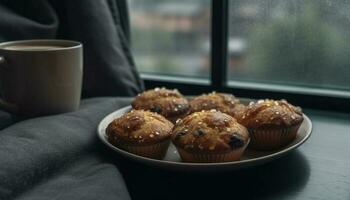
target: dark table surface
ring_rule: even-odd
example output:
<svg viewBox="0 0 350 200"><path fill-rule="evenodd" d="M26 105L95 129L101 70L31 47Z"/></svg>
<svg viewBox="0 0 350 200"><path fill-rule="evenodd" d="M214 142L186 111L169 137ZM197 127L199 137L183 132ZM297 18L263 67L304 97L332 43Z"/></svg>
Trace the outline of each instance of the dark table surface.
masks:
<svg viewBox="0 0 350 200"><path fill-rule="evenodd" d="M311 110L305 110L305 112L311 119L313 123L313 133L309 140L296 150L284 157L264 165L236 171L231 171L207 173L198 173L191 171L176 172L163 170L131 163L126 164L126 160L121 170L128 185L129 191L133 199L210 199L294 199L333 199L350 199L350 115L344 114Z"/></svg>
<svg viewBox="0 0 350 200"><path fill-rule="evenodd" d="M311 119L313 123L313 133L309 140L296 150L286 156L267 164L255 167L234 171L203 173L191 171L169 171L142 165L129 161L117 156L106 148L106 154L114 158L115 162L122 173L132 199L246 199L338 199L350 199L350 115L338 113L312 110L305 110L305 112ZM0 126L5 127L12 123L17 119L12 119L10 115L0 112Z"/></svg>

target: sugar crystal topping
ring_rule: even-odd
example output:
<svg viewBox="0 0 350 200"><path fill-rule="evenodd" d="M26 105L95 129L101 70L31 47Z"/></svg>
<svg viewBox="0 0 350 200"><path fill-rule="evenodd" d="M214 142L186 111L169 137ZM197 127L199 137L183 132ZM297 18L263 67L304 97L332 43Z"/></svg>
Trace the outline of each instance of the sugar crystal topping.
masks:
<svg viewBox="0 0 350 200"><path fill-rule="evenodd" d="M258 100L257 103L259 103L259 104L264 102L264 100Z"/></svg>
<svg viewBox="0 0 350 200"><path fill-rule="evenodd" d="M156 92L160 90L160 89L161 88L158 87L154 88L154 92L155 90Z"/></svg>

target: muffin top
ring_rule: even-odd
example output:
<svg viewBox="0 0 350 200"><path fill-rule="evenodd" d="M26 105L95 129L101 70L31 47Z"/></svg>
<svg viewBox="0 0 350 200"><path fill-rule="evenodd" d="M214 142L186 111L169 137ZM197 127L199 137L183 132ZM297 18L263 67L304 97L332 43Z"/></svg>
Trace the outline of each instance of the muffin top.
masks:
<svg viewBox="0 0 350 200"><path fill-rule="evenodd" d="M185 114L189 111L189 105L187 99L182 96L177 89L171 90L163 88L154 88L156 89L149 90L142 93L137 96L132 103L132 107L137 110L141 109L143 110L147 110L158 113L166 117L166 118L170 118Z"/></svg>
<svg viewBox="0 0 350 200"><path fill-rule="evenodd" d="M248 128L258 128L262 127L266 128L273 127L287 127L301 123L303 120L303 116L301 108L294 106L290 104L285 100L278 100L278 101L266 99L267 100L260 100L255 103L251 102L246 108L244 114L238 118L239 123L240 123Z"/></svg>
<svg viewBox="0 0 350 200"><path fill-rule="evenodd" d="M212 92L212 93L208 94L204 94L200 96L196 97L190 101L190 111L191 113L198 112L204 110L208 110L215 109L219 111L230 115L234 117L239 113L236 112L239 112L245 106L242 104L240 104L239 100L234 96L230 94L228 94Z"/></svg>
<svg viewBox="0 0 350 200"><path fill-rule="evenodd" d="M248 142L249 136L247 129L241 125L231 116L215 110L207 111L196 112L187 116L183 120L178 120L173 129L172 140L175 145L189 152L197 152L220 153L228 152L235 149L245 146Z"/></svg>
<svg viewBox="0 0 350 200"><path fill-rule="evenodd" d="M153 144L164 140L170 137L173 124L166 119L162 116L156 113L140 110L133 110L127 113L111 122L107 127L106 132L108 139L111 143L122 142L128 144Z"/></svg>

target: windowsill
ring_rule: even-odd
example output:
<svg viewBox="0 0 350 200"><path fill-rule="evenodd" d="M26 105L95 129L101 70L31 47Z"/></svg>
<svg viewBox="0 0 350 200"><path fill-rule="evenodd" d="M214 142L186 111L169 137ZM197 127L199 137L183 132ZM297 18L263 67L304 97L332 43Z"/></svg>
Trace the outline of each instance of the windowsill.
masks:
<svg viewBox="0 0 350 200"><path fill-rule="evenodd" d="M280 85L276 84L258 83L249 82L235 81L228 81L228 86L231 87L241 88L246 89L263 90L267 90L275 92L285 92L297 94L304 94L322 96L329 97L346 98L350 98L350 92L339 90L333 90L320 88L304 87L296 86Z"/></svg>
<svg viewBox="0 0 350 200"><path fill-rule="evenodd" d="M274 99L286 99L292 103L300 106L304 108L310 108L315 109L337 111L350 113L350 106L349 102L350 98L350 92L346 91L325 89L294 86L288 86L273 84L256 83L239 81L228 81L228 85L215 88L211 85L209 78L195 78L183 76L184 77L149 74L141 74L141 76L145 82L147 88L161 87L176 88L180 90L185 95L198 95L203 93L207 93L211 91L218 91L228 93L232 93L239 97L259 99L271 98Z"/></svg>
<svg viewBox="0 0 350 200"><path fill-rule="evenodd" d="M341 90L331 89L318 88L308 87L294 86L273 84L263 83L258 83L242 81L234 81L230 80L227 85L229 87L241 89L247 89L264 91L279 92L297 94L302 94L322 96L326 97L345 98L350 98L350 92ZM207 78L189 77L185 77L165 75L159 75L142 73L141 78L145 80L175 83L191 84L198 85L209 86L211 81Z"/></svg>

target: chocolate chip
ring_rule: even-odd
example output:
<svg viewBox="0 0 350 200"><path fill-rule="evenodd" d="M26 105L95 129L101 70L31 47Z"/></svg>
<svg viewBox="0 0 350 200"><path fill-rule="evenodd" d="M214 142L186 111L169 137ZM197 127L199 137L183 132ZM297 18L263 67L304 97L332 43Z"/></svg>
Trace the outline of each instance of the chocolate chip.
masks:
<svg viewBox="0 0 350 200"><path fill-rule="evenodd" d="M162 109L160 107L156 106L150 109L151 112L161 113L162 111Z"/></svg>
<svg viewBox="0 0 350 200"><path fill-rule="evenodd" d="M180 139L180 137L181 137L187 133L182 132L178 132L178 134L177 132L174 139L176 140L176 141Z"/></svg>
<svg viewBox="0 0 350 200"><path fill-rule="evenodd" d="M204 135L205 133L203 130L199 129L193 132L193 134L194 136L199 137Z"/></svg>
<svg viewBox="0 0 350 200"><path fill-rule="evenodd" d="M233 134L235 135L231 135L230 138L229 144L231 148L232 149L236 149L241 147L244 146L244 141L241 136L237 135L239 134Z"/></svg>

